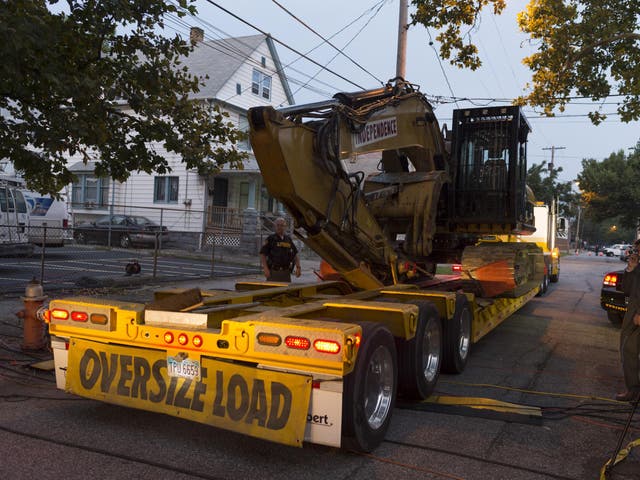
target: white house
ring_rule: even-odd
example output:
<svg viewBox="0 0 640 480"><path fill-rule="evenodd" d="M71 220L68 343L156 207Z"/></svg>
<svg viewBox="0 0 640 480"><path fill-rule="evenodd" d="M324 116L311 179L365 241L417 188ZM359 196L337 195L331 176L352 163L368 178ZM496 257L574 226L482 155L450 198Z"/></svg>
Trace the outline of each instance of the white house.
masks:
<svg viewBox="0 0 640 480"><path fill-rule="evenodd" d="M250 153L243 170L224 170L217 175L206 178L201 176L195 171L186 169L178 155L165 152L172 172L165 175L154 175L135 173L124 183L96 177L93 173L95 162L72 161L70 169L77 175L78 181L72 185L72 205L75 223L90 220L109 213L125 213L145 216L168 227L170 231L197 232L235 230L241 229L239 213L247 211L276 213L282 209L268 194L262 184L260 172L247 140L241 147ZM196 43L194 51L182 61L192 74L208 78L193 99L216 104L229 114L229 119L245 132L248 128L247 113L248 108L261 105L286 106L293 104L293 98L272 38L263 34L219 40L205 41L203 31L192 27L191 37Z"/></svg>

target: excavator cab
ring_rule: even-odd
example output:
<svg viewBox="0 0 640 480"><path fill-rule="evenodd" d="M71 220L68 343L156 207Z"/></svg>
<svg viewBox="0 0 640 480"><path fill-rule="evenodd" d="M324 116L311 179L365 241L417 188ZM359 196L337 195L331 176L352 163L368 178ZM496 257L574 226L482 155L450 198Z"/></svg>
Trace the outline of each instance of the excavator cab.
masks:
<svg viewBox="0 0 640 480"><path fill-rule="evenodd" d="M450 219L457 233L485 232L511 234L526 234L534 231L532 209L527 201L526 188L526 175L527 171L526 148L527 136L532 129L518 106L463 109L455 110L453 115L452 154L452 180L453 188L449 189L449 207Z"/></svg>

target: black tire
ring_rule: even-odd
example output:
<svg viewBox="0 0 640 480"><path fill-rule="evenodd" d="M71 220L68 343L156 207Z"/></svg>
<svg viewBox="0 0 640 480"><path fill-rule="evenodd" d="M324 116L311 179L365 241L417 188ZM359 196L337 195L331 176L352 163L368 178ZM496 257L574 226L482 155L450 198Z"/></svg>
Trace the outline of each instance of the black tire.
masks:
<svg viewBox="0 0 640 480"><path fill-rule="evenodd" d="M540 289L538 293L536 295L537 297L541 297L547 293L550 281L549 275L545 273L543 277L542 281L540 285Z"/></svg>
<svg viewBox="0 0 640 480"><path fill-rule="evenodd" d="M442 358L442 327L438 312L434 305L428 302L415 302L419 309L416 334L411 340L399 340L398 346L399 394L404 398L410 400L423 400L430 396L434 389L440 373Z"/></svg>
<svg viewBox="0 0 640 480"><path fill-rule="evenodd" d="M119 237L119 246L126 249L131 247L131 241L129 235L125 234Z"/></svg>
<svg viewBox="0 0 640 480"><path fill-rule="evenodd" d="M620 326L622 323L624 317L624 313L622 312L615 311L611 310L607 310L607 315L609 320L612 325L616 326Z"/></svg>
<svg viewBox="0 0 640 480"><path fill-rule="evenodd" d="M471 344L472 314L470 306L466 296L462 294L458 294L456 298L455 311L453 318L450 320L445 320L443 324L443 351L442 370L444 373L457 374L462 373L466 367L467 362L470 354Z"/></svg>
<svg viewBox="0 0 640 480"><path fill-rule="evenodd" d="M396 350L393 336L383 324L362 323L362 342L358 353L354 370L345 377L343 400L343 418L342 423L343 447L362 452L370 452L382 442L389 426L396 400L398 371Z"/></svg>
<svg viewBox="0 0 640 480"><path fill-rule="evenodd" d="M557 274L554 274L550 275L550 282L553 283L557 283L559 279L559 275Z"/></svg>

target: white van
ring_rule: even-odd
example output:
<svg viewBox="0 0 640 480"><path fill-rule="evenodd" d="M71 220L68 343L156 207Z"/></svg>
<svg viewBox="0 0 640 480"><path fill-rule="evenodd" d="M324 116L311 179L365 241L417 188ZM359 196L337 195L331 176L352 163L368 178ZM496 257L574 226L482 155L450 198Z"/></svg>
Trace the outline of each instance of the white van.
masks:
<svg viewBox="0 0 640 480"><path fill-rule="evenodd" d="M0 256L29 255L33 252L33 247L28 241L26 230L28 225L28 209L23 195L15 183L0 179Z"/></svg>
<svg viewBox="0 0 640 480"><path fill-rule="evenodd" d="M49 247L62 247L66 241L71 240L71 233L69 229L69 214L65 200L57 200L48 195L44 195L34 192L26 190L21 190L28 205L29 219L28 237L30 242L36 245L41 246L45 245Z"/></svg>

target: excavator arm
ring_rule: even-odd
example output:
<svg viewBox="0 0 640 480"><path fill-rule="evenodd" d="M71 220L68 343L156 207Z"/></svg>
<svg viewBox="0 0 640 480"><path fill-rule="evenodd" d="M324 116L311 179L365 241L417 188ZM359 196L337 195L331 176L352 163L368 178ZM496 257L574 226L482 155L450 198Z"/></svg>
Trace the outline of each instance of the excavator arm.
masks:
<svg viewBox="0 0 640 480"><path fill-rule="evenodd" d="M475 243L481 234L521 231L526 223L519 207L518 187L524 189L524 181L514 176L523 170L517 144L526 141L526 129L513 133L514 115L510 113L465 111L454 124L453 137L443 134L429 102L414 86L399 78L382 88L352 93L339 93L330 101L285 108L257 107L249 110L250 142L270 194L282 202L294 219L296 234L356 288L365 289L430 277L437 262L460 260L464 248ZM499 188L486 183L490 169L489 153L509 163ZM376 172L368 175L358 169L360 159L372 157L378 162ZM496 211L482 211L486 198L491 198ZM466 136L455 139L456 125ZM458 153L454 157L449 152L450 143Z"/></svg>
<svg viewBox="0 0 640 480"><path fill-rule="evenodd" d="M412 225L410 235L423 254L429 253L430 236L434 233L437 202L442 185L449 180L446 167L447 157L444 142L431 107L423 96L409 85L403 83L357 94L339 94L334 101L275 111L272 107L251 108L249 116L251 142L265 182L271 194L284 204L295 220L295 231L307 244L357 288L375 288L397 281L398 265L408 262L410 258L392 235L399 229L401 234L406 234L406 225L394 227L393 222L381 224L380 218L410 217ZM360 171L349 173L343 163L354 161L361 155L381 151L381 162L384 173L367 180ZM312 118L303 123L302 118Z"/></svg>

